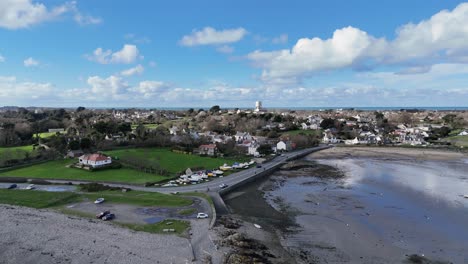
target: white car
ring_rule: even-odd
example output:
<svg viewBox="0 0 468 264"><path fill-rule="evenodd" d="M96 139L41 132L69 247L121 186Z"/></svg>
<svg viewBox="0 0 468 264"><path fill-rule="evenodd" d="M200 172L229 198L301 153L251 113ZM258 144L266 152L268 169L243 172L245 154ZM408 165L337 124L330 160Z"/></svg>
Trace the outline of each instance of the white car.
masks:
<svg viewBox="0 0 468 264"><path fill-rule="evenodd" d="M106 200L103 198L99 198L95 200L94 203L95 204L100 204L104 202Z"/></svg>
<svg viewBox="0 0 468 264"><path fill-rule="evenodd" d="M197 215L197 219L201 219L208 218L208 214L204 213L198 213Z"/></svg>
<svg viewBox="0 0 468 264"><path fill-rule="evenodd" d="M218 186L223 189L228 187L228 185L223 183Z"/></svg>
<svg viewBox="0 0 468 264"><path fill-rule="evenodd" d="M28 185L25 189L27 190L31 190L35 189L35 185L33 184Z"/></svg>

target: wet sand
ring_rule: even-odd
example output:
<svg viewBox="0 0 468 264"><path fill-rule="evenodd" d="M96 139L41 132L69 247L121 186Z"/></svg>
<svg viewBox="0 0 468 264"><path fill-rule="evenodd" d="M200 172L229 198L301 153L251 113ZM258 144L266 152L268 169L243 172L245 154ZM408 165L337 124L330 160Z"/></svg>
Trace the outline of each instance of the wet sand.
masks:
<svg viewBox="0 0 468 264"><path fill-rule="evenodd" d="M371 158L392 159L399 160L403 159L424 160L434 160L447 161L461 159L468 159L468 154L466 153L457 152L446 150L441 150L418 148L383 147L334 147L332 148L323 150L318 152L313 153L308 157L321 159L330 158Z"/></svg>
<svg viewBox="0 0 468 264"><path fill-rule="evenodd" d="M270 178L265 179L228 196L226 202L233 211L251 222L263 223L266 230L276 235L277 241L293 259L287 263L364 263L401 263L407 260L409 255L416 254L443 263L468 263L468 199L463 198L464 192L468 192L468 163L465 154L442 151L390 148L336 148L312 154L305 159L322 164L323 168L302 168L295 170L282 170L275 172ZM337 170L343 171L344 178L336 178Z"/></svg>
<svg viewBox="0 0 468 264"><path fill-rule="evenodd" d="M280 188L268 193L272 197L279 197L290 206L300 212L295 218L300 227L297 234L287 235L284 244L286 248L309 248L308 252L320 263L340 262L353 263L396 263L404 261L411 254L423 255L429 259L457 263L468 263L468 257L468 199L463 198L464 192L468 192L468 164L462 155L456 153L432 151L423 154L413 150L401 149L394 154L392 149L370 149L368 153L363 149L346 149L347 158L335 158L325 151L324 155L325 159L317 159L321 153L316 153L306 158L336 168L344 172L346 176L340 180L328 180L324 178L310 177L306 171L292 173L295 177L288 176L286 172L278 172L272 179L285 181ZM342 148L330 152L343 154ZM421 158L427 155L431 158Z"/></svg>

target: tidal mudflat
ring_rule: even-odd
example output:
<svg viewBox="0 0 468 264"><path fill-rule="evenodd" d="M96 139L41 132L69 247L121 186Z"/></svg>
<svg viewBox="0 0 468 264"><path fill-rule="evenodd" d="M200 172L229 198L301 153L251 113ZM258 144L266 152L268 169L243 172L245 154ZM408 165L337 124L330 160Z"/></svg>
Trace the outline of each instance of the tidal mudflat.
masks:
<svg viewBox="0 0 468 264"><path fill-rule="evenodd" d="M463 155L449 158L443 153L433 159L419 155L417 151L411 150L408 156L391 154L390 158L383 152L365 156L361 155L348 155L335 158L327 152L322 159L319 152L304 159L304 163L309 165L275 172L269 179L257 184L256 190L239 190L239 196L228 199L228 204L235 211L253 221L262 222L278 234L278 241L298 263L401 263L406 261L414 254L432 261L442 261L439 263L468 263L468 200L462 196L468 193L468 161ZM242 196L261 197L267 202L263 209L247 210Z"/></svg>
<svg viewBox="0 0 468 264"><path fill-rule="evenodd" d="M265 194L274 205L277 200L293 209L295 221L301 227L297 231L286 235L284 242L286 248L306 250L319 262L326 261L369 263L398 263L414 253L432 260L438 260L456 263L468 263L468 200L462 196L468 192L468 164L465 159L445 160L400 159L388 159L383 155L379 157L361 157L313 159L320 164L331 166L343 172L344 178L328 180L325 170L322 175L309 175L307 170L280 172L273 179L282 179L278 188Z"/></svg>

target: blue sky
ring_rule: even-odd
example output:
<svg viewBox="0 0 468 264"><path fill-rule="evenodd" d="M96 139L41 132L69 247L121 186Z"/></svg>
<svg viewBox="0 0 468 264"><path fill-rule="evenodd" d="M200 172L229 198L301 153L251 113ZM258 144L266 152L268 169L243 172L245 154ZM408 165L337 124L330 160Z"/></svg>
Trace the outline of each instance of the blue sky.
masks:
<svg viewBox="0 0 468 264"><path fill-rule="evenodd" d="M222 107L251 107L256 100L262 100L265 106L323 107L336 106L468 106L468 3L447 0L381 1L173 1L117 1L1 0L0 5L0 105L76 107L80 105L91 107L206 107L216 104Z"/></svg>

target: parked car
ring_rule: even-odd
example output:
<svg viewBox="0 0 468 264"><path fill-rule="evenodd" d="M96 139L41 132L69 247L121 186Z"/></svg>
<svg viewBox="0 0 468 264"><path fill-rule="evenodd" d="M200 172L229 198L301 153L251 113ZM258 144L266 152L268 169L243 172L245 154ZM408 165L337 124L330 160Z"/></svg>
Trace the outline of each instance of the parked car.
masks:
<svg viewBox="0 0 468 264"><path fill-rule="evenodd" d="M223 183L218 186L223 189L228 187L228 185Z"/></svg>
<svg viewBox="0 0 468 264"><path fill-rule="evenodd" d="M107 214L102 217L102 220L106 221L111 220L115 218L115 215L111 213Z"/></svg>
<svg viewBox="0 0 468 264"><path fill-rule="evenodd" d="M208 214L204 213L198 213L197 215L197 219L201 219L208 218Z"/></svg>
<svg viewBox="0 0 468 264"><path fill-rule="evenodd" d="M173 191L175 192L171 192L171 194L176 195L180 193L177 191Z"/></svg>
<svg viewBox="0 0 468 264"><path fill-rule="evenodd" d="M27 190L30 190L35 189L35 185L33 184L28 185L25 189Z"/></svg>
<svg viewBox="0 0 468 264"><path fill-rule="evenodd" d="M13 189L17 188L17 184L11 184L10 187L9 185L7 189Z"/></svg>
<svg viewBox="0 0 468 264"><path fill-rule="evenodd" d="M95 204L99 204L103 203L105 199L103 198L99 198L94 201Z"/></svg>
<svg viewBox="0 0 468 264"><path fill-rule="evenodd" d="M104 211L96 215L96 218L101 219L106 215L111 213L109 212L111 211Z"/></svg>
<svg viewBox="0 0 468 264"><path fill-rule="evenodd" d="M255 168L261 168L263 166L259 164L255 166L257 167Z"/></svg>

